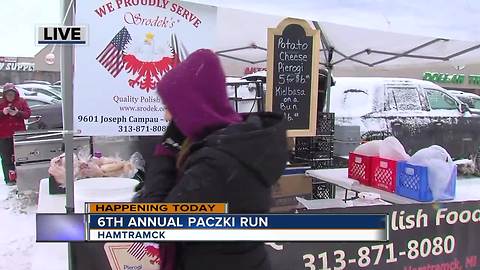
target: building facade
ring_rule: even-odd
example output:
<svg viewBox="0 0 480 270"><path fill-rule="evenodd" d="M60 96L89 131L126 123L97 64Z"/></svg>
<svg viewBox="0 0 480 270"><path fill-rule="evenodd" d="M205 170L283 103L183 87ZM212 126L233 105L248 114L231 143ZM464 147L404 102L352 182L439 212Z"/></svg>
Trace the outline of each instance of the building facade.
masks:
<svg viewBox="0 0 480 270"><path fill-rule="evenodd" d="M0 84L2 85L6 83L6 82L21 83L27 80L32 80L47 81L53 83L60 80L60 51L58 46L54 46L48 45L41 50L33 57L22 57L0 56ZM52 60L50 57L52 53L56 57ZM49 55L49 59L47 60L47 55Z"/></svg>

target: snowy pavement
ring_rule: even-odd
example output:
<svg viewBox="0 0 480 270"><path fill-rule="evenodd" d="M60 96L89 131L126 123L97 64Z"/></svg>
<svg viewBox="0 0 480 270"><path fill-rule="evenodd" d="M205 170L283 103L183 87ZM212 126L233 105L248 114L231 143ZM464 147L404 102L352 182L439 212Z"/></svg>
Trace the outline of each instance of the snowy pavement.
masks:
<svg viewBox="0 0 480 270"><path fill-rule="evenodd" d="M3 179L0 183L0 270L9 270L13 269L20 270L31 270L31 260L33 249L35 242L35 224L36 202L24 196L19 197L16 193L16 187L10 187L5 185Z"/></svg>

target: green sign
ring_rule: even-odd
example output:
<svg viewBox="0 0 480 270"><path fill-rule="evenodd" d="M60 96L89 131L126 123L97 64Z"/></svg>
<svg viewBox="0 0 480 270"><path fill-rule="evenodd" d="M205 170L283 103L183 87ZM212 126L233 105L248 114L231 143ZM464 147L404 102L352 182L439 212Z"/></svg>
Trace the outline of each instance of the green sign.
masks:
<svg viewBox="0 0 480 270"><path fill-rule="evenodd" d="M480 85L480 75L469 75L468 78L468 84L475 85Z"/></svg>
<svg viewBox="0 0 480 270"><path fill-rule="evenodd" d="M423 80L425 80L437 83L450 84L464 84L466 76L463 74L451 74L447 73L429 72L425 72L423 75ZM470 85L480 85L480 75L468 75L468 78L467 83Z"/></svg>
<svg viewBox="0 0 480 270"><path fill-rule="evenodd" d="M443 73L429 72L425 72L423 76L423 80L432 81L432 82L441 83L459 84L463 84L465 80L465 75L463 74L455 74Z"/></svg>

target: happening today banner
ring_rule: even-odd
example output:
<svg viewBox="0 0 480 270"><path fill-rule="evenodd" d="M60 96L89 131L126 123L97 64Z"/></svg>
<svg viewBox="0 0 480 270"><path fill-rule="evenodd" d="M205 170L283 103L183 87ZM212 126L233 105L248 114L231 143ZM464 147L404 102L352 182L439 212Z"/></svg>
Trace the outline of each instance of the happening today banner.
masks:
<svg viewBox="0 0 480 270"><path fill-rule="evenodd" d="M88 26L89 38L86 46L76 46L75 51L74 103L74 127L81 135L94 136L110 136L161 135L166 128L167 123L164 119L164 107L155 90L156 83L170 70L192 52L200 48L212 48L216 24L216 7L201 5L178 1L164 0L113 0L111 1L77 1L75 24Z"/></svg>

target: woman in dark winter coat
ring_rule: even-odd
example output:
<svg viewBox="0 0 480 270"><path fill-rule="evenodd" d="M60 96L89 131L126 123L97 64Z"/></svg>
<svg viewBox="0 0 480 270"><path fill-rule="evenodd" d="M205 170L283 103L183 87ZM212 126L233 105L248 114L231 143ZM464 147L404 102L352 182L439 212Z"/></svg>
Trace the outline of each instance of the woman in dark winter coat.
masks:
<svg viewBox="0 0 480 270"><path fill-rule="evenodd" d="M172 119L163 137L163 143L157 147L154 162L148 171L144 186L133 201L140 202L228 203L230 213L268 213L271 203L271 187L279 178L285 168L288 154L286 140L286 129L282 116L272 113L260 113L248 115L238 115L229 104L226 92L225 77L218 57L210 50L203 49L195 52L163 77L158 86L158 92L167 108ZM165 246L161 246L161 258L165 264L162 269L200 270L205 269L254 270L266 270L271 268L263 243L251 242L223 242L195 243L187 242L176 244L176 254L170 249L165 250Z"/></svg>
<svg viewBox="0 0 480 270"><path fill-rule="evenodd" d="M14 133L18 131L26 131L24 120L29 118L31 113L30 109L26 101L20 97L18 91L13 83L6 83L3 88L3 96L0 100L0 153L2 161L2 166L5 182L10 185L15 183L15 168L13 158L14 151L13 138Z"/></svg>

